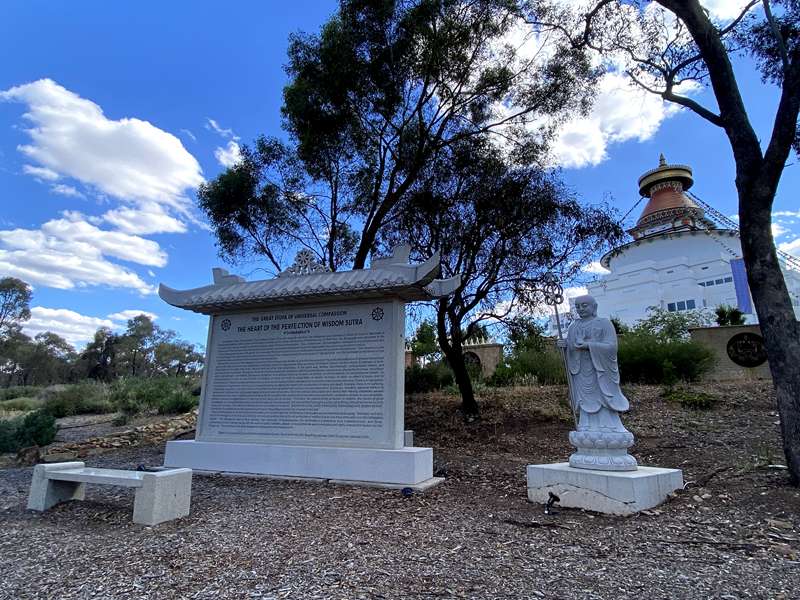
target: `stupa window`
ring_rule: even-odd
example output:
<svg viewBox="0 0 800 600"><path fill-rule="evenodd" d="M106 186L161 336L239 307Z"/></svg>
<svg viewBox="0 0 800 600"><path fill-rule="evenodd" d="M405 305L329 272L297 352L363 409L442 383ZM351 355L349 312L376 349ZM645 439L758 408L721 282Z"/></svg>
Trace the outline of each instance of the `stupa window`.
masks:
<svg viewBox="0 0 800 600"><path fill-rule="evenodd" d="M689 310L694 310L696 307L696 303L694 299L688 299L675 302L668 303L667 308L669 312L677 312Z"/></svg>

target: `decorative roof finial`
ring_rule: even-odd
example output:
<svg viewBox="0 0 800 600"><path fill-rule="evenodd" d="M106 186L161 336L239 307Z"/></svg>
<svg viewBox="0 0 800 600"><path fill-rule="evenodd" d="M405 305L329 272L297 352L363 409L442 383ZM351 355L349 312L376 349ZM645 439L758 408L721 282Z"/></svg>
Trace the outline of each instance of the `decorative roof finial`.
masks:
<svg viewBox="0 0 800 600"><path fill-rule="evenodd" d="M659 166L661 167L666 166L667 163L665 157L663 153L660 154L659 162Z"/></svg>
<svg viewBox="0 0 800 600"><path fill-rule="evenodd" d="M332 270L329 267L317 261L315 254L310 249L302 249L297 254L295 258L294 264L278 274L278 277L310 275L329 272Z"/></svg>

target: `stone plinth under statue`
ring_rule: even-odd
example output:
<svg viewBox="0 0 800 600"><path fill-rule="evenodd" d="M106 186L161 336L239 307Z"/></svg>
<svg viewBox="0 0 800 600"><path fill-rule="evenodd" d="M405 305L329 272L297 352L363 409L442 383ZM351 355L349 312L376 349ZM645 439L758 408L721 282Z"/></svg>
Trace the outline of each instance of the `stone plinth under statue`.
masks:
<svg viewBox="0 0 800 600"><path fill-rule="evenodd" d="M569 442L576 448L568 463L529 465L526 471L529 501L546 503L554 493L562 506L582 508L612 514L626 515L656 506L665 500L668 494L683 485L681 470L638 466L636 460L627 452L634 442L634 435L623 426L619 413L629 410L629 402L620 389L620 380L617 362L617 339L613 324L607 319L597 317L597 304L591 296L581 296L574 301L579 317L570 326L565 340L558 341L564 353L572 408L577 420L576 429L569 434Z"/></svg>
<svg viewBox="0 0 800 600"><path fill-rule="evenodd" d="M161 285L159 295L169 304L211 316L196 440L167 442L165 466L184 466L199 470L370 483L374 485L424 487L433 479L432 449L404 446L404 354L405 302L443 297L457 287L460 279L437 280L439 256L418 265L408 265L409 248L400 246L391 257L373 260L370 269L332 273L316 263L310 253L301 252L294 266L272 280L249 282L215 268L213 285L180 292Z"/></svg>

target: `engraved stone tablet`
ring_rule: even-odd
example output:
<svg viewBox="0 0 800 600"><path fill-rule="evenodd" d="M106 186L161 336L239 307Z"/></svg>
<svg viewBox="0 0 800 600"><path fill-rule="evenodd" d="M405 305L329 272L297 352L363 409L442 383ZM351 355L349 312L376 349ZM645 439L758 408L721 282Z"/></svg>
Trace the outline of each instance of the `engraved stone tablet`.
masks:
<svg viewBox="0 0 800 600"><path fill-rule="evenodd" d="M209 347L209 362L197 440L389 448L402 446L402 414L396 415L398 408L402 411L402 398L396 393L403 388L395 365L403 347L404 314L401 302L365 302L226 314L212 319Z"/></svg>
<svg viewBox="0 0 800 600"><path fill-rule="evenodd" d="M429 300L450 295L460 286L460 276L439 280L439 254L419 264L409 263L410 247L400 245L388 256L373 259L368 269L334 272L317 262L314 254L306 249L299 252L294 264L272 279L250 281L219 268L213 269L213 284L180 291L161 284L158 295L171 305L210 316L206 359L196 440L169 440L165 451L164 466L193 468L199 471L244 473L368 483L387 486L428 486L441 480L433 477L433 449L404 446L404 353L405 303L417 300Z"/></svg>

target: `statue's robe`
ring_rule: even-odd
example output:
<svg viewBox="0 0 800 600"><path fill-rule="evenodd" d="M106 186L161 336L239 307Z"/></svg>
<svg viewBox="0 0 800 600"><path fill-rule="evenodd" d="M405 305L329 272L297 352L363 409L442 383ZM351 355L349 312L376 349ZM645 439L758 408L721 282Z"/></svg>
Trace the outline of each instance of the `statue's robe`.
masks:
<svg viewBox="0 0 800 600"><path fill-rule="evenodd" d="M567 335L567 361L572 385L573 401L577 407L590 414L597 413L602 407L618 412L627 411L629 407L629 402L620 389L620 379L617 358L617 335L612 323L607 318L591 317L574 321L569 327ZM588 344L588 349L579 349L575 347L576 341Z"/></svg>

